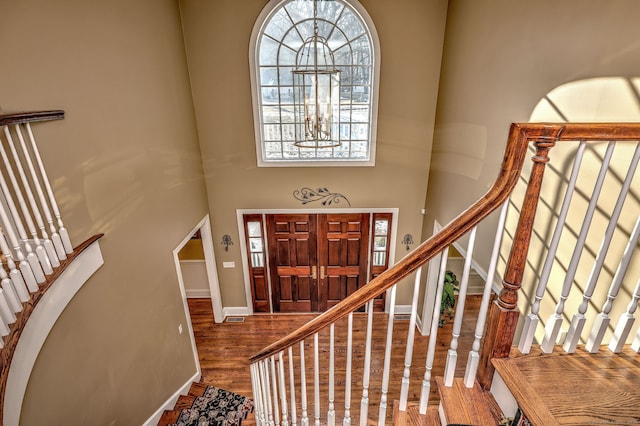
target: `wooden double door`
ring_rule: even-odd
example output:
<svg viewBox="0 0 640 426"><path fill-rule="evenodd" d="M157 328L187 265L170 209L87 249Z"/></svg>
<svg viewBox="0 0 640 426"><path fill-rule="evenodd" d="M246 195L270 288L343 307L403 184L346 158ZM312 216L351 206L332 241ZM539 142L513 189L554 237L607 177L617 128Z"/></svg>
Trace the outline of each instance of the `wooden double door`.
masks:
<svg viewBox="0 0 640 426"><path fill-rule="evenodd" d="M369 213L346 213L324 214L294 213L292 214L270 214L264 216L265 237L267 249L265 256L268 258L268 280L252 279L252 288L255 312L322 312L333 306L364 285L374 276L386 268L387 264L371 266L369 261L372 238L376 239L375 232L370 225L373 215ZM384 298L380 297L374 303L375 310L384 310ZM267 296L267 292L270 297L270 304L260 303L258 295ZM253 270L251 276L260 276L260 271ZM255 285L266 285L270 288L258 289ZM262 271L262 275L266 278L267 271ZM386 243L387 255L388 260L388 243Z"/></svg>

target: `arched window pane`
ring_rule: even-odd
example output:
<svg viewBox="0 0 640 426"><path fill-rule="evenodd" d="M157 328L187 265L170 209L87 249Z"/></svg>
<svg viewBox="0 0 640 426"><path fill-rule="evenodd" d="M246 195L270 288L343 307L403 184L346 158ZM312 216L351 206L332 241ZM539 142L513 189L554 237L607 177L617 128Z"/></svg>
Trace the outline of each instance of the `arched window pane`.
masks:
<svg viewBox="0 0 640 426"><path fill-rule="evenodd" d="M256 59L256 70L253 88L259 165L286 165L288 161L297 166L312 162L319 163L336 160L355 165L372 165L374 160L371 156L374 141L376 98L374 81L379 65L374 47L371 22L365 23L363 16L367 14L355 0L324 0L316 2L317 12L314 19L314 0L281 0L269 2L267 12L261 15L265 21L256 22L255 40L251 42L256 50L251 57ZM335 66L340 72L339 102L340 107L339 146L319 149L295 146L293 73L298 53L306 39L313 36L316 24L319 36L324 37L333 54ZM311 84L311 75L306 78Z"/></svg>

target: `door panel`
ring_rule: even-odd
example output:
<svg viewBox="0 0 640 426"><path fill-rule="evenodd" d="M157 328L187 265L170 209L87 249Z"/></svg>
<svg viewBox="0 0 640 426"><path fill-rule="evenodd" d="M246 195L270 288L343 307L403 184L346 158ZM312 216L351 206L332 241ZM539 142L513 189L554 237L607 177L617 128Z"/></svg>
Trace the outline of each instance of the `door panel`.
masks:
<svg viewBox="0 0 640 426"><path fill-rule="evenodd" d="M279 214L281 215L267 215L267 236L269 251L270 272L272 292L272 303L274 312L312 312L318 309L316 282L312 277L312 267L317 266L316 216L308 214Z"/></svg>
<svg viewBox="0 0 640 426"><path fill-rule="evenodd" d="M369 269L370 227L372 214L368 213L341 213L339 214L278 214L266 215L265 232L267 239L272 312L322 312L332 307L367 283L370 277L374 276L382 270L381 265L377 264L375 272ZM384 311L384 294L374 302L374 310ZM265 295L260 288L260 298ZM255 276L256 283L261 281Z"/></svg>
<svg viewBox="0 0 640 426"><path fill-rule="evenodd" d="M323 311L335 305L367 282L367 271L369 228L369 214L352 213L354 214L334 214L318 215L318 263L320 269L318 307Z"/></svg>

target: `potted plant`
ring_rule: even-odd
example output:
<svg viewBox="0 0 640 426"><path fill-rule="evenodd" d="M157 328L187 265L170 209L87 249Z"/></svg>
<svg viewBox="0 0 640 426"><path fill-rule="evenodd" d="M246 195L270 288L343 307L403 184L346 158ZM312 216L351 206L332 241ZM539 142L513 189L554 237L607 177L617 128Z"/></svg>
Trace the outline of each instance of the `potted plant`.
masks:
<svg viewBox="0 0 640 426"><path fill-rule="evenodd" d="M445 272L440 311L439 327L442 327L447 321L446 316L450 321L453 317L456 301L455 296L459 288L459 282L455 274L450 269Z"/></svg>

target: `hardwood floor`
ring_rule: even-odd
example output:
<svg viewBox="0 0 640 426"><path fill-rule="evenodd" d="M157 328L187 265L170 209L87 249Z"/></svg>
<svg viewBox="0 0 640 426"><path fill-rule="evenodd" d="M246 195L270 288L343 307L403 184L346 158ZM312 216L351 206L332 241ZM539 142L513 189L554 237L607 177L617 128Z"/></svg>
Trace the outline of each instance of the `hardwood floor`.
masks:
<svg viewBox="0 0 640 426"><path fill-rule="evenodd" d="M244 322L214 324L210 299L189 299L188 303L201 365L203 382L252 397L248 358L270 343L294 330L311 319L313 315L258 315L246 317ZM373 336L368 418L377 420L380 397L388 314L374 313ZM409 320L395 320L394 324L390 381L389 385L387 417L392 416L393 402L399 398ZM364 339L366 327L366 314L356 313L354 317L353 338L353 363L351 417L358 416L362 391L362 366L364 362ZM345 361L347 328L345 319L335 325L336 413L339 419L344 415ZM468 353L471 347L480 299L477 295L467 298L461 336L458 343L457 377L463 376ZM410 378L409 401L418 401L424 373L428 339L416 330ZM451 323L447 323L438 333L432 377L442 376L451 337ZM305 342L305 353L309 406L309 416L313 418L313 338ZM328 369L329 331L319 333L320 383L327 383ZM325 418L328 403L327 388L324 384L320 390L320 408ZM436 404L439 400L435 383L433 383L430 392L430 404ZM294 350L296 378L299 377L299 350L297 346Z"/></svg>

